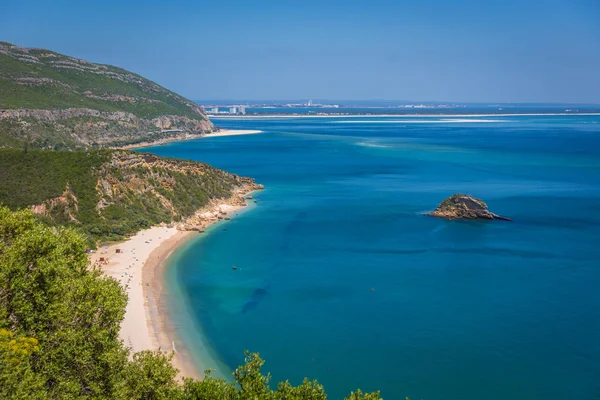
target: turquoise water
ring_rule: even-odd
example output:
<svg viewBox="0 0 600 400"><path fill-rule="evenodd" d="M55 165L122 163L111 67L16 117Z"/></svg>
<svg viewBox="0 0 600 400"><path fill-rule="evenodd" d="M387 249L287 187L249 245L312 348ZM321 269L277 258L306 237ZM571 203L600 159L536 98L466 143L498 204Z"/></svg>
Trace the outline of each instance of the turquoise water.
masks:
<svg viewBox="0 0 600 400"><path fill-rule="evenodd" d="M277 120L219 121L221 127L266 130L264 134L203 139L150 148L155 154L205 161L217 167L256 178L267 190L256 194L257 205L179 249L167 271L170 290L177 294L172 306L180 321L179 329L186 346L197 355L211 354L216 371L224 375L243 361L243 349L260 352L275 380L288 378L297 385L304 376L319 379L336 400L359 386L364 390L381 389L385 399L572 399L600 399L600 116L493 117L477 118L499 122L449 122L444 118L313 118ZM467 222L447 221L424 216L444 198L458 191L484 198L493 212L513 218L513 222Z"/></svg>

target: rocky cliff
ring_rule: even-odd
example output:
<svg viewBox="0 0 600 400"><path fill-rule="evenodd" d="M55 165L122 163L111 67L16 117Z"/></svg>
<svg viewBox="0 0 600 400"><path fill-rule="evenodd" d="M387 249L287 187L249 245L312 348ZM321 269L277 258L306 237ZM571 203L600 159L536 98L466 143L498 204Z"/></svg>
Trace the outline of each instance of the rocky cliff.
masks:
<svg viewBox="0 0 600 400"><path fill-rule="evenodd" d="M0 203L15 209L27 207L54 223L78 226L94 240L120 239L146 227L161 223L174 223L194 226L194 221L187 222L200 209L213 203L224 201L236 204L243 202L243 194L263 188L252 179L232 174L198 162L162 158L151 154L113 150L91 151L50 151L11 149L0 149Z"/></svg>
<svg viewBox="0 0 600 400"><path fill-rule="evenodd" d="M503 217L488 211L488 207L482 200L463 194L455 194L440 203L434 211L428 214L430 216L438 217L451 220L461 219L482 220L510 220L509 218Z"/></svg>
<svg viewBox="0 0 600 400"><path fill-rule="evenodd" d="M202 109L194 103L134 73L112 66L93 63L56 53L49 50L24 48L0 41L0 147L21 147L26 145L37 148L82 148L116 146L154 142L167 139L185 138L213 131L214 127Z"/></svg>

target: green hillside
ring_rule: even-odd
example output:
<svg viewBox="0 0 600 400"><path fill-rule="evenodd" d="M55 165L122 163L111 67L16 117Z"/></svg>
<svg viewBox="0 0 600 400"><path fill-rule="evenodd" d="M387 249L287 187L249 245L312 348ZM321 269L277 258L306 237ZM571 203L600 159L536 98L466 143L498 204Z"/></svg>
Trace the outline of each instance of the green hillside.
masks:
<svg viewBox="0 0 600 400"><path fill-rule="evenodd" d="M158 223L177 221L192 214L212 199L230 197L235 188L256 186L252 179L237 176L198 162L161 158L154 155L114 150L88 151L53 151L10 149L0 149L0 203L14 209L33 207L35 213L55 224L78 226L93 240L117 240Z"/></svg>
<svg viewBox="0 0 600 400"><path fill-rule="evenodd" d="M176 134L197 134L211 131L213 127L201 108L191 101L136 74L117 67L94 63L59 54L50 50L22 48L5 42L0 42L0 147L19 146L27 142L33 147L46 148L68 148L135 143L141 140L151 142Z"/></svg>

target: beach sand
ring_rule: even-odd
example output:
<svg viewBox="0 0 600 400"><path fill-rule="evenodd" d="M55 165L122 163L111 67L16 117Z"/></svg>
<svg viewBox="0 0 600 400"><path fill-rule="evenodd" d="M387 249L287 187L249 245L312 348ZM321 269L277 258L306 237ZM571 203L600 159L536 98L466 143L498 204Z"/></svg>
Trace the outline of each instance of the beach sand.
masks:
<svg viewBox="0 0 600 400"><path fill-rule="evenodd" d="M262 133L262 131L260 130L233 130L221 129L220 131L208 134L202 137L206 138L215 137L229 136L242 135L255 134Z"/></svg>
<svg viewBox="0 0 600 400"><path fill-rule="evenodd" d="M173 365L180 371L180 376L202 379L201 371L196 368L189 355L185 351L179 352L175 345L176 333L169 317L168 300L164 288L164 272L165 262L169 255L186 241L198 233L189 231L179 231L156 247L147 260L142 269L142 279L144 283L144 289L145 311L150 333L152 337L153 350L174 351Z"/></svg>
<svg viewBox="0 0 600 400"><path fill-rule="evenodd" d="M124 242L102 246L90 256L91 263L98 266L104 274L117 280L126 291L128 298L124 320L121 325L120 337L124 344L135 352L147 350L175 351L173 364L180 371L179 378L183 377L202 378L202 365L198 366L193 363L191 356L184 351L178 352L175 347L176 333L168 314L168 300L164 288L164 271L165 261L173 251L187 240L202 234L197 231L182 231L175 227L157 226L139 232ZM230 218L245 205L237 204L232 198L212 203L197 212L193 224L197 229L206 227L218 221L226 222L225 218ZM185 223L178 226L184 227Z"/></svg>
<svg viewBox="0 0 600 400"><path fill-rule="evenodd" d="M220 131L207 134L202 133L196 134L184 134L172 137L151 142L144 142L131 145L127 145L119 147L118 149L127 150L150 147L166 144L172 142L179 142L197 139L216 137L240 135L254 134L263 133L259 130L233 130L221 129Z"/></svg>

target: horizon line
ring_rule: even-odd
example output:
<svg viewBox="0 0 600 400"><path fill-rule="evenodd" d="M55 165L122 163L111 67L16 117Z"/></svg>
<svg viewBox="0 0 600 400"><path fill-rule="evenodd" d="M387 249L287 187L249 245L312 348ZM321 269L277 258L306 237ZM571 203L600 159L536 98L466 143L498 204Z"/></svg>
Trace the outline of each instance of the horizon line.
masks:
<svg viewBox="0 0 600 400"><path fill-rule="evenodd" d="M350 102L355 103L359 102L386 103L396 103L400 105L417 103L422 104L465 105L486 105L490 106L495 105L548 105L561 106L566 105L589 106L600 106L600 103L582 102L555 102L533 101L518 101L514 102L500 101L501 102L489 101L485 102L481 101L444 101L422 100L393 100L371 99L308 99L304 98L286 99L265 99L226 98L222 99L191 99L195 102L240 102L269 103L303 104L310 100L313 102Z"/></svg>

